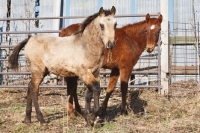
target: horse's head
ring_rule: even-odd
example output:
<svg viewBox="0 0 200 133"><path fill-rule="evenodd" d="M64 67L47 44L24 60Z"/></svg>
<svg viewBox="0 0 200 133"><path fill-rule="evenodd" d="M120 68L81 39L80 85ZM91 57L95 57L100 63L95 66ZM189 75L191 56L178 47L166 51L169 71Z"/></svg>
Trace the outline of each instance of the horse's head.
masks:
<svg viewBox="0 0 200 133"><path fill-rule="evenodd" d="M116 10L114 6L113 5L110 11L102 9L104 8L102 6L99 11L99 15L98 18L99 16L98 23L100 24L98 24L101 31L101 34L102 40L106 48L109 49L113 48L115 44L115 30L117 23L115 18L114 17Z"/></svg>
<svg viewBox="0 0 200 133"><path fill-rule="evenodd" d="M147 36L147 40L146 51L150 53L152 52L157 44L159 36L160 31L161 29L162 15L158 15L160 16L157 18L150 18L150 16L148 13L146 16L147 29L146 30Z"/></svg>

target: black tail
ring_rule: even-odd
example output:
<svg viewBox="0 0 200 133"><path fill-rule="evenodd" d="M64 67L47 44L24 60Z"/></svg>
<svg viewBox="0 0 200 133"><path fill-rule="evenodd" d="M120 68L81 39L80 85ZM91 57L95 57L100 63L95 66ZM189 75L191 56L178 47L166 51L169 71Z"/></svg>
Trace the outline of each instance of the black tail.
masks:
<svg viewBox="0 0 200 133"><path fill-rule="evenodd" d="M16 70L18 69L18 56L20 51L26 44L30 38L32 36L28 36L28 38L23 40L22 42L21 42L15 47L14 48L11 55L10 55L8 59L9 67L10 68Z"/></svg>

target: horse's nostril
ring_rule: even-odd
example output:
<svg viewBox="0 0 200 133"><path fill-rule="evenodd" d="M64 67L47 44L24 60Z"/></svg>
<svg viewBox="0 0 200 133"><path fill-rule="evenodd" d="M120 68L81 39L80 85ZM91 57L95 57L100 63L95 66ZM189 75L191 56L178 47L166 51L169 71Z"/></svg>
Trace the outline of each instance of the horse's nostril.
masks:
<svg viewBox="0 0 200 133"><path fill-rule="evenodd" d="M116 44L115 41L111 42L112 41L108 41L106 48L108 49L112 49L115 45Z"/></svg>

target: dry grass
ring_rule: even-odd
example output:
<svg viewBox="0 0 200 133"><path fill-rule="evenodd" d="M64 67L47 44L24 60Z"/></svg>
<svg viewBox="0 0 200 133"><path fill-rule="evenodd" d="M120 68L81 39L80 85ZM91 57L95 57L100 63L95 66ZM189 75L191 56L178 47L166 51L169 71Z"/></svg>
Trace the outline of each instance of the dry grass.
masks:
<svg viewBox="0 0 200 133"><path fill-rule="evenodd" d="M129 92L129 96L127 100L129 104L128 106L129 114L126 116L120 114L120 106L121 100L120 93L115 92L109 102L108 109L108 113L106 117L99 123L93 128L85 126L85 120L81 117L77 117L74 119L69 119L66 110L66 90L62 89L41 89L39 99L39 103L45 119L49 123L45 126L40 126L40 125L35 116L35 110L33 107L32 119L32 123L28 125L21 122L24 118L25 114L26 98L26 89L0 89L0 132L14 132L12 133L19 132L23 133L27 132L32 133L38 132L41 133L60 133L65 132L74 133L93 132L122 133L126 132L141 133L169 133L192 132L196 133L200 132L200 93L197 91L194 93L186 95L183 97L164 97L160 95L156 92L152 90L140 90ZM83 108L84 100L83 95L79 94L79 100ZM102 92L101 99L100 101L102 101L106 93Z"/></svg>

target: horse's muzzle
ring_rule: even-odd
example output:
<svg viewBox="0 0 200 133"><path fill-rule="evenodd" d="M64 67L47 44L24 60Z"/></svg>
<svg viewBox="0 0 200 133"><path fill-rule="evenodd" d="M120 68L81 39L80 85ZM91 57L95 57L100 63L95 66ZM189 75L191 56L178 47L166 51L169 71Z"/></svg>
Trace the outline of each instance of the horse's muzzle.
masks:
<svg viewBox="0 0 200 133"><path fill-rule="evenodd" d="M112 49L115 45L116 44L115 41L111 42L112 41L108 41L108 43L106 45L106 49Z"/></svg>
<svg viewBox="0 0 200 133"><path fill-rule="evenodd" d="M154 50L155 46L150 48L146 47L146 51L149 53L150 53Z"/></svg>

